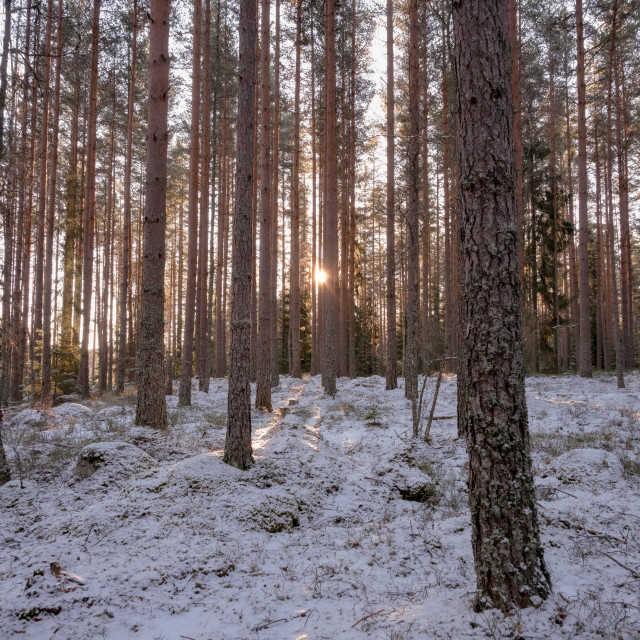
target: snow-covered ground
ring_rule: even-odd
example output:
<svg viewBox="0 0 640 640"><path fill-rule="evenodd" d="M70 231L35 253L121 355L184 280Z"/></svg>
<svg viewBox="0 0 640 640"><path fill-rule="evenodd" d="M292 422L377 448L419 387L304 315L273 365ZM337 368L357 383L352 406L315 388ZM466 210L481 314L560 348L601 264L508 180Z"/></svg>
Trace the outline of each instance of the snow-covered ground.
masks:
<svg viewBox="0 0 640 640"><path fill-rule="evenodd" d="M32 410L14 411L3 432L15 479L0 489L0 638L59 639L130 638L173 640L238 639L275 640L460 638L640 638L640 376L628 374L626 390L619 390L610 375L586 381L572 376L528 378L527 391L542 535L555 593L540 607L505 617L495 612L475 613L472 608L475 583L466 492L465 447L457 438L454 418L433 422L431 443L411 439L411 409L401 389L386 393L383 378L342 379L335 398L324 397L319 378L283 379L274 396L276 410L271 415L253 411L255 465L244 473L221 462L226 414L226 381L213 381L209 395L194 391L192 408L178 408L176 396L169 397L169 430L161 433L133 426L133 395L80 405L63 404L46 416ZM455 415L455 378L443 379L435 416ZM96 442L110 443L83 449L88 462L103 461L95 473L76 462L83 447ZM424 399L429 407L436 379L428 380ZM21 466L24 489L16 475Z"/></svg>

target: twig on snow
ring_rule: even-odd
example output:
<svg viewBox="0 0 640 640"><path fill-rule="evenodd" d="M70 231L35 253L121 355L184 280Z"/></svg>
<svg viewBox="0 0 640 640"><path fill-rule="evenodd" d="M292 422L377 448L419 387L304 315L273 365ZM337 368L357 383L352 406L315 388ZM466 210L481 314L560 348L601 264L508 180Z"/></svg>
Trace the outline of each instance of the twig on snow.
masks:
<svg viewBox="0 0 640 640"><path fill-rule="evenodd" d="M361 618L353 624L351 628L355 627L360 623L374 616L384 612L385 610L386 609L381 609L381 610L368 614Z"/></svg>
<svg viewBox="0 0 640 640"><path fill-rule="evenodd" d="M640 575L638 572L619 561L614 557L604 551L601 551L602 554L607 557L622 568L623 568L633 575L636 578L640 579Z"/></svg>

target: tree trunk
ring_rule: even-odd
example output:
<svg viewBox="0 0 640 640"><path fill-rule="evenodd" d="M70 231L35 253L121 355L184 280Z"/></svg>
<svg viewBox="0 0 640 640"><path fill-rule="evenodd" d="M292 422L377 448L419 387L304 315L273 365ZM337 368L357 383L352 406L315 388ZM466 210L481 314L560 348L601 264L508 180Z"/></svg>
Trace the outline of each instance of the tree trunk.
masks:
<svg viewBox="0 0 640 640"><path fill-rule="evenodd" d="M271 302L271 384L275 388L279 383L278 333L277 292L278 244L278 202L279 180L280 144L280 10L280 0L275 0L274 77L274 103L273 136L272 174L271 197L271 284L270 288Z"/></svg>
<svg viewBox="0 0 640 640"><path fill-rule="evenodd" d="M13 231L12 204L5 201L3 205L4 209L4 227L3 231L4 241L3 287L2 320L0 347L0 408L6 400L9 394L9 384L11 369L11 360L14 355L10 345L12 331L11 322L11 280L13 244L12 231ZM2 54L0 65L0 162L4 160L5 155L4 132L4 118L6 101L8 56L11 34L11 19L12 15L11 0L5 0L4 5L4 32ZM1 465L4 457L4 449L0 453L0 483L2 483L3 473ZM20 228L16 228L17 234L21 233Z"/></svg>
<svg viewBox="0 0 640 640"><path fill-rule="evenodd" d="M407 154L408 187L407 202L407 342L405 373L405 396L413 401L417 400L419 341L418 309L419 297L419 182L420 178L419 155L420 147L419 100L420 96L419 87L418 13L417 0L410 0L409 6L409 136ZM414 437L417 437L417 424L414 420Z"/></svg>
<svg viewBox="0 0 640 640"><path fill-rule="evenodd" d="M260 199L260 257L259 320L259 354L256 399L256 408L272 411L271 388L271 330L272 316L271 293L271 183L272 179L270 161L271 132L270 121L270 0L261 0L261 34L260 38L261 52L261 69L260 126L261 130L260 149L261 192Z"/></svg>
<svg viewBox="0 0 640 640"><path fill-rule="evenodd" d="M584 45L582 0L576 0L577 56L578 112L578 162L579 202L579 296L580 311L579 352L578 364L581 377L592 377L591 333L590 326L589 256L588 249L588 192L586 134L586 91L584 61Z"/></svg>
<svg viewBox="0 0 640 640"><path fill-rule="evenodd" d="M160 428L167 428L164 370L164 284L167 169L169 69L169 22L170 0L151 0L150 11L149 55L149 94L147 148L147 187L145 203L141 309L140 314L140 346L138 354L138 394L135 424Z"/></svg>
<svg viewBox="0 0 640 640"><path fill-rule="evenodd" d="M326 274L326 280L324 284L324 328L323 332L324 348L323 383L326 394L332 396L336 395L337 335L337 314L338 244L337 195L336 84L335 17L334 0L325 0L325 74L326 90L325 119L325 169L326 189L324 243L324 267Z"/></svg>
<svg viewBox="0 0 640 640"><path fill-rule="evenodd" d="M622 339L619 321L619 307L617 279L615 261L615 244L614 240L615 232L613 221L613 180L612 176L613 168L612 130L613 126L612 112L614 64L616 48L617 22L618 0L614 0L612 10L611 39L608 64L607 121L606 147L607 151L607 196L608 222L607 241L610 265L609 270L609 281L611 303L610 314L616 365L617 384L619 388L625 388L623 369L623 354Z"/></svg>
<svg viewBox="0 0 640 640"><path fill-rule="evenodd" d="M395 168L394 94L393 5L393 0L387 0L387 94L386 98L387 118L387 201L386 238L387 244L386 255L387 261L386 265L387 331L387 350L386 389L391 390L397 388L397 344L396 330L395 249Z"/></svg>
<svg viewBox="0 0 640 640"><path fill-rule="evenodd" d="M199 145L201 65L200 55L201 41L201 0L194 0L193 7L193 42L192 65L191 114L190 146L189 191L187 282L181 376L179 394L179 404L185 406L191 405L191 384L193 359L195 306L198 250L198 204L199 182Z"/></svg>
<svg viewBox="0 0 640 640"><path fill-rule="evenodd" d="M89 382L90 378L89 365L89 346L94 252L95 194L96 142L99 44L99 32L100 0L94 0L93 6L91 49L89 99L89 111L87 125L87 156L85 174L85 188L83 218L83 246L82 250L83 268L82 313L82 333L81 356L79 379L80 392L83 397L88 397L90 393Z"/></svg>
<svg viewBox="0 0 640 640"><path fill-rule="evenodd" d="M41 376L42 357L44 280L45 241L45 233L47 210L47 171L49 148L50 71L51 67L51 40L53 17L53 0L49 0L47 7L47 16L45 32L42 80L42 103L40 136L38 146L39 172L38 183L38 203L36 219L35 273L31 344L32 390L32 396L34 403L38 395L34 384L39 372Z"/></svg>
<svg viewBox="0 0 640 640"><path fill-rule="evenodd" d="M355 248L356 226L356 197L355 193L356 171L356 139L357 135L356 120L356 35L357 24L356 1L352 0L351 51L350 108L350 168L349 185L350 191L349 198L350 202L349 211L349 230L348 269L349 273L348 296L348 350L349 376L353 379L356 375L356 347L355 324Z"/></svg>
<svg viewBox="0 0 640 640"><path fill-rule="evenodd" d="M290 372L292 377L301 379L300 328L300 243L299 239L300 227L300 203L299 180L300 156L300 55L301 44L300 39L302 0L298 0L296 10L296 36L295 48L296 52L295 73L294 118L294 136L292 189L291 248L290 323L291 343L291 361Z"/></svg>
<svg viewBox="0 0 640 640"><path fill-rule="evenodd" d="M524 381L523 342L516 214L510 55L508 33L508 0L455 2L453 15L458 92L458 154L461 207L462 295L461 351L459 363L458 420L469 450L469 483L473 546L478 586L477 607L496 606L507 612L511 606L535 605L551 591L540 542L530 452Z"/></svg>
<svg viewBox="0 0 640 640"><path fill-rule="evenodd" d="M311 27L311 64L310 68L311 84L311 133L312 177L312 273L311 277L312 295L311 307L312 315L312 336L310 373L314 377L318 372L318 356L319 330L320 326L318 308L318 285L317 278L319 267L319 259L317 225L317 193L316 182L317 178L316 151L316 133L315 62L314 31L312 22Z"/></svg>
<svg viewBox="0 0 640 640"><path fill-rule="evenodd" d="M124 390L126 366L127 332L127 301L130 284L129 279L131 232L131 175L133 155L133 140L137 51L138 7L137 0L134 0L132 15L132 37L131 60L128 95L126 150L124 180L124 211L122 245L122 259L119 310L120 310L116 378L116 390L119 394Z"/></svg>
<svg viewBox="0 0 640 640"><path fill-rule="evenodd" d="M60 111L60 96L62 48L63 14L63 0L58 0L56 51L56 69L54 91L53 118L50 151L50 158L48 186L46 233L44 291L43 312L43 340L41 401L43 408L47 409L51 407L51 379L52 349L51 322L53 298L52 284L53 274L53 248L56 198L56 183L58 159L58 142Z"/></svg>
<svg viewBox="0 0 640 640"><path fill-rule="evenodd" d="M27 221L31 217L25 210L28 199L26 193L28 186L28 136L27 136L29 109L30 45L31 33L31 4L28 2L27 8L24 57L26 62L23 78L23 94L22 99L20 153L18 176L18 210L14 286L12 302L13 306L12 323L12 345L11 370L9 394L10 399L18 402L21 398L20 386L22 377L23 361L20 354L20 345L24 344L24 340L22 308L23 292L22 282L23 274L23 263L30 250L27 240Z"/></svg>
<svg viewBox="0 0 640 640"><path fill-rule="evenodd" d="M230 344L230 358L228 404L228 425L225 443L224 462L241 469L247 469L252 462L251 431L250 340L251 320L250 316L252 259L252 239L251 234L253 201L255 104L254 99L257 17L257 0L241 0L240 13L239 74L238 101L238 154L236 166L236 195L233 225L233 251Z"/></svg>
<svg viewBox="0 0 640 640"><path fill-rule="evenodd" d="M198 271L197 307L196 311L198 320L197 345L199 390L208 393L210 380L210 374L207 364L208 345L207 330L207 321L208 237L209 211L210 149L211 126L210 115L211 102L210 97L210 67L211 49L210 44L211 0L205 0L205 11L204 52L203 67L204 71L203 86L202 163L200 225Z"/></svg>

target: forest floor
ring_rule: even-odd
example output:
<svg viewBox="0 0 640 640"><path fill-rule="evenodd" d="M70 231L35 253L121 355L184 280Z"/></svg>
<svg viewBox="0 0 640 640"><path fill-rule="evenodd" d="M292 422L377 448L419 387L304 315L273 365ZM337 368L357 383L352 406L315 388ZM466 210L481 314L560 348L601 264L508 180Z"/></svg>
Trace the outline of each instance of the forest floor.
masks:
<svg viewBox="0 0 640 640"><path fill-rule="evenodd" d="M165 433L133 426L134 394L60 405L47 414L17 406L7 417L2 436L16 476L0 490L0 636L38 639L271 640L463 638L640 638L640 375L628 374L626 390L617 390L614 377L536 376L526 380L542 539L555 593L541 606L506 617L494 611L473 612L475 581L466 490L466 447L457 439L455 418L434 421L430 443L411 439L411 409L401 389L385 393L383 378L340 379L336 398L324 397L319 378L283 379L274 393L274 413L253 412L255 465L244 473L222 463L226 416L226 381L213 380L209 395L194 390L191 408L178 408L176 396L168 397L170 426ZM455 415L456 379L444 376L435 414L440 417ZM427 415L436 381L431 377L426 386ZM75 467L82 448L87 464ZM89 463L99 467L89 478L87 470Z"/></svg>

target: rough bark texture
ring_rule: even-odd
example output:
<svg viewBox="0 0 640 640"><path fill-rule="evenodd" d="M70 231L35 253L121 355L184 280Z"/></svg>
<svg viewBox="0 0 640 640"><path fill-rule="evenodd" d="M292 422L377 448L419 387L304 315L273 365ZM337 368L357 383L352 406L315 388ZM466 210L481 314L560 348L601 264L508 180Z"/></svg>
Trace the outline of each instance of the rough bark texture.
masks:
<svg viewBox="0 0 640 640"><path fill-rule="evenodd" d="M326 199L325 206L324 251L324 267L326 274L326 280L324 286L324 327L323 332L324 352L323 384L326 393L332 396L336 395L337 341L338 302L337 298L338 286L338 240L337 195L336 84L335 17L334 0L325 0L325 56L326 66L325 71L326 93L325 116L325 143L326 147L325 158Z"/></svg>
<svg viewBox="0 0 640 640"><path fill-rule="evenodd" d="M396 301L395 278L395 176L394 111L394 62L393 39L393 0L387 0L387 94L386 98L387 118L387 187L386 252L387 262L386 266L387 290L386 294L387 302L387 354L386 377L386 389L391 390L397 388L397 356L396 333Z"/></svg>
<svg viewBox="0 0 640 640"><path fill-rule="evenodd" d="M300 38L302 2L298 0L296 11L296 40L294 116L294 139L292 179L291 254L291 297L290 320L291 344L291 362L290 371L292 377L301 378L300 328L300 201L299 180L300 158L300 51L301 47Z"/></svg>
<svg viewBox="0 0 640 640"><path fill-rule="evenodd" d="M129 288L129 273L131 234L131 181L133 130L134 126L135 92L137 46L137 30L138 26L137 17L138 10L137 0L134 0L133 10L132 33L131 64L128 93L127 131L124 185L124 209L122 249L122 260L119 307L120 312L119 325L116 376L116 392L124 391L126 362L127 301Z"/></svg>
<svg viewBox="0 0 640 640"><path fill-rule="evenodd" d="M93 5L89 98L89 110L87 124L87 149L85 193L84 197L82 258L83 262L82 297L82 331L81 354L79 377L80 392L83 397L88 397L90 392L89 383L89 342L91 307L93 279L94 233L96 197L95 172L96 154L97 104L98 78L100 0L94 0Z"/></svg>
<svg viewBox="0 0 640 640"><path fill-rule="evenodd" d="M198 248L198 204L199 182L199 137L200 115L200 77L201 69L200 58L201 36L201 0L194 0L193 7L193 47L192 70L191 113L190 146L189 200L188 219L188 248L187 283L182 360L179 399L179 405L191 405L191 384L193 357L195 308Z"/></svg>
<svg viewBox="0 0 640 640"><path fill-rule="evenodd" d="M233 250L230 343L230 358L228 404L228 425L225 443L224 462L244 470L252 463L251 428L250 343L251 317L252 242L252 220L254 168L254 138L255 120L254 99L257 17L257 0L241 0L240 10L239 76L238 99L238 154L236 168L236 197L233 224Z"/></svg>
<svg viewBox="0 0 640 640"><path fill-rule="evenodd" d="M580 328L579 335L579 356L578 361L580 377L592 377L591 335L590 326L589 256L588 249L588 192L586 140L587 136L586 123L586 96L582 0L576 0L577 55L578 113L578 155L579 209L579 321Z"/></svg>
<svg viewBox="0 0 640 640"><path fill-rule="evenodd" d="M410 0L409 5L409 134L407 153L407 176L408 182L407 209L407 330L405 364L405 396L414 401L417 397L417 390L419 343L418 307L419 301L419 182L420 178L419 155L420 145L419 96L419 60L418 37L418 17L417 0ZM414 420L414 437L417 424Z"/></svg>
<svg viewBox="0 0 640 640"><path fill-rule="evenodd" d="M270 4L269 0L261 0L261 35L260 39L261 53L261 87L260 106L261 150L260 166L261 174L260 205L260 252L259 325L259 345L256 407L272 411L271 390L271 295L271 184L270 149L271 140L270 123L270 41L269 20Z"/></svg>
<svg viewBox="0 0 640 640"><path fill-rule="evenodd" d="M458 150L461 214L460 240L463 257L461 280L462 312L458 399L458 418L470 455L469 484L473 547L477 576L478 606L493 605L507 611L512 605L525 606L538 603L549 594L550 585L540 544L531 463L524 383L523 340L518 257L513 144L510 54L508 32L508 0L459 0L454 3L454 28L458 91Z"/></svg>
<svg viewBox="0 0 640 640"><path fill-rule="evenodd" d="M164 350L164 283L167 171L169 66L169 18L170 0L151 0L150 11L149 56L149 94L147 148L147 173L142 274L142 293L140 319L140 343L138 355L138 391L136 415L136 424L165 429L167 422L165 391Z"/></svg>

